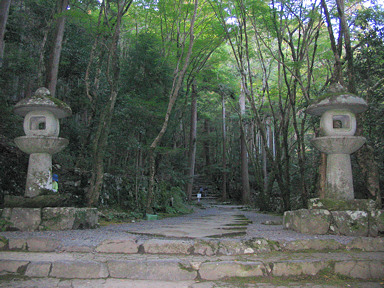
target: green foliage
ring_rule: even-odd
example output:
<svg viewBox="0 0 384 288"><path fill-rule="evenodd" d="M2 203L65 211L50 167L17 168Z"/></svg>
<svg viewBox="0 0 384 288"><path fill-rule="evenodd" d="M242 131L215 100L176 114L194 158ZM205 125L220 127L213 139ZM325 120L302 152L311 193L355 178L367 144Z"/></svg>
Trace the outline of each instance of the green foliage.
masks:
<svg viewBox="0 0 384 288"><path fill-rule="evenodd" d="M8 221L8 220L4 218L0 218L0 231L2 232L7 231L7 230L12 224L12 223ZM5 241L3 237L0 237L0 241L4 243L6 240Z"/></svg>

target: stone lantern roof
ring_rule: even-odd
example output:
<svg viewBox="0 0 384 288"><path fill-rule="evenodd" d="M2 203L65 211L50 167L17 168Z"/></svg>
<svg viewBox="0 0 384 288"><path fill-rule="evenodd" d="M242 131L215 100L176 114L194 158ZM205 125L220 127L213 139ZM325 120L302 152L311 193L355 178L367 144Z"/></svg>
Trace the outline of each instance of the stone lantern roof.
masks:
<svg viewBox="0 0 384 288"><path fill-rule="evenodd" d="M327 91L321 98L317 103L311 105L307 108L305 112L312 115L321 116L325 111L332 110L348 110L355 114L361 113L367 110L368 106L365 100L353 94L348 92L344 87L337 83L331 85Z"/></svg>
<svg viewBox="0 0 384 288"><path fill-rule="evenodd" d="M39 110L37 111L46 110L52 112L58 119L70 116L72 113L71 108L67 104L60 100L51 96L50 91L46 88L43 87L38 89L31 97L22 100L17 103L13 109L15 113L21 116L25 117L29 112Z"/></svg>

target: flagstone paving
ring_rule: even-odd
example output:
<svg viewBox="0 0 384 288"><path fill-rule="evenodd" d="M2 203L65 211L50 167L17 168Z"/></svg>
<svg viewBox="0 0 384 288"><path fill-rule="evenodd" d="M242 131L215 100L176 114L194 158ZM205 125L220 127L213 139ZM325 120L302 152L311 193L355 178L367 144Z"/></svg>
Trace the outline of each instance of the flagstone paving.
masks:
<svg viewBox="0 0 384 288"><path fill-rule="evenodd" d="M204 200L202 206L189 215L158 220L112 225L92 230L23 232L4 232L0 233L8 242L4 244L0 256L0 287L172 287L206 288L221 287L383 287L384 271L384 238L350 237L331 235L306 235L283 229L280 216L273 216L245 210L241 206L229 205L218 205ZM342 275L346 280L336 284L318 283L314 281L294 282L286 281L282 284L273 284L272 278L281 277L293 277L304 275L314 277L322 272L326 276ZM227 281L228 277L240 278L240 282Z"/></svg>

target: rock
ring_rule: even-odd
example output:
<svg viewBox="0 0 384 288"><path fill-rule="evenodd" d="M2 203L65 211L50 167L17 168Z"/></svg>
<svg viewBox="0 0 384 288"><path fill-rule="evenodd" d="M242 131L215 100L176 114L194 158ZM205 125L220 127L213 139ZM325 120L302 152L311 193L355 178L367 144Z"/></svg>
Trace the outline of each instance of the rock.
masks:
<svg viewBox="0 0 384 288"><path fill-rule="evenodd" d="M52 268L49 276L57 278L71 278L88 279L101 278L105 278L109 276L108 270L104 263L100 263L92 261L57 261L52 264Z"/></svg>
<svg viewBox="0 0 384 288"><path fill-rule="evenodd" d="M293 211L287 211L284 213L283 224L285 228L294 230L301 233L312 234L326 234L329 230L330 226L331 214L328 210L322 209L314 209L312 210L304 209Z"/></svg>
<svg viewBox="0 0 384 288"><path fill-rule="evenodd" d="M107 240L102 243L96 248L96 252L107 253L116 253L133 254L138 253L138 250L139 246L134 239L130 239L126 240Z"/></svg>
<svg viewBox="0 0 384 288"><path fill-rule="evenodd" d="M369 230L369 217L368 212L362 211L332 211L333 221L333 225L331 225L331 229L334 233L339 235L354 236L368 236Z"/></svg>
<svg viewBox="0 0 384 288"><path fill-rule="evenodd" d="M197 276L197 272L188 264L183 263L176 259L168 259L164 260L135 261L124 261L114 260L107 263L111 278L125 278L137 280L148 280L171 281L194 280Z"/></svg>

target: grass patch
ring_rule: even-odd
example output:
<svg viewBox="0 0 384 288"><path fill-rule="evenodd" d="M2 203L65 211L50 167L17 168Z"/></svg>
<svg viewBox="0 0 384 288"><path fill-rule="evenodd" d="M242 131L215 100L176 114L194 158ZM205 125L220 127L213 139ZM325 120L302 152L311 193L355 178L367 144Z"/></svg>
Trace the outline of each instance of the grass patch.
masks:
<svg viewBox="0 0 384 288"><path fill-rule="evenodd" d="M343 288L348 287L356 287L356 283L360 283L379 282L377 281L361 280L348 277L341 275L327 273L327 271L323 271L315 276L304 275L302 276L278 277L238 277L228 278L222 281L240 288L245 287L249 287L250 284L265 283L281 286L293 287L297 287L299 285L304 285L309 283L322 286L327 285ZM384 285L384 280L379 283Z"/></svg>

